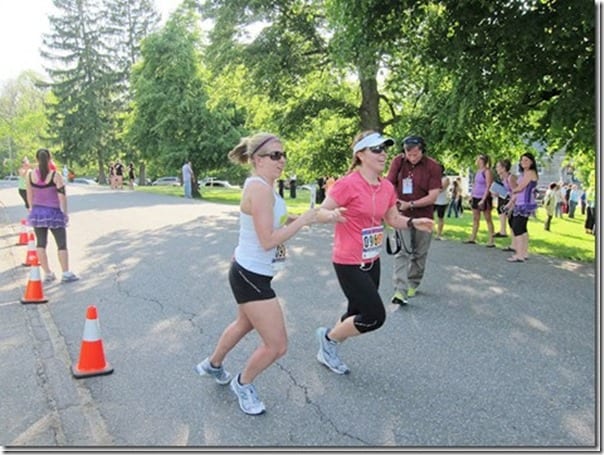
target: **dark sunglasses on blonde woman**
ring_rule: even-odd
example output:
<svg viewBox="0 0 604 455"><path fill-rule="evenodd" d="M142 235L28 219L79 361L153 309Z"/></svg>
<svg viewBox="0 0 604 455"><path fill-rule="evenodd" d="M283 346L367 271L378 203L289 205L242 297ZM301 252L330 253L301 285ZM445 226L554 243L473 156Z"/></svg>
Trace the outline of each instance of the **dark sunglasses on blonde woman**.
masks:
<svg viewBox="0 0 604 455"><path fill-rule="evenodd" d="M369 149L372 153L377 154L379 154L383 152L386 152L386 148L382 145L377 146L369 147Z"/></svg>
<svg viewBox="0 0 604 455"><path fill-rule="evenodd" d="M286 159L286 152L277 151L273 151L268 153L260 154L261 157L267 156L271 158L270 159L274 161L278 161L282 158Z"/></svg>

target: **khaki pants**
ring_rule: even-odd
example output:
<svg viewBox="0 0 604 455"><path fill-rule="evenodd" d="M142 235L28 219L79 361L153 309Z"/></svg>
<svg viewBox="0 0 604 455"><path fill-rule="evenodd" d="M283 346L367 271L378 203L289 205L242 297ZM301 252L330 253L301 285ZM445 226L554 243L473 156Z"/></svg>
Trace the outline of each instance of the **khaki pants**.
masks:
<svg viewBox="0 0 604 455"><path fill-rule="evenodd" d="M432 238L432 233L415 230L405 229L399 231L403 244L400 252L394 256L394 265L393 280L394 292L398 291L406 294L408 288L418 288L423 277L426 264L427 256Z"/></svg>

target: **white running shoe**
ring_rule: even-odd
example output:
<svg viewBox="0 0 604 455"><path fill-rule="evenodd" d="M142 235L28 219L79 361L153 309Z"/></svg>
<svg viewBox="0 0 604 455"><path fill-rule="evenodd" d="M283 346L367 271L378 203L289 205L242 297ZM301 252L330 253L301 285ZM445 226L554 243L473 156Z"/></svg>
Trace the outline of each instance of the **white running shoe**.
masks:
<svg viewBox="0 0 604 455"><path fill-rule="evenodd" d="M238 399L240 408L243 412L249 415L258 415L264 413L266 409L263 403L259 398L253 384L247 384L243 385L239 383L239 379L240 375L238 375L231 380L230 385L231 390L234 392Z"/></svg>
<svg viewBox="0 0 604 455"><path fill-rule="evenodd" d="M319 327L316 332L317 339L319 344L319 348L317 356L318 361L329 368L332 371L337 374L348 374L350 371L348 367L342 362L337 353L337 342L327 340L326 335L329 329L325 327Z"/></svg>

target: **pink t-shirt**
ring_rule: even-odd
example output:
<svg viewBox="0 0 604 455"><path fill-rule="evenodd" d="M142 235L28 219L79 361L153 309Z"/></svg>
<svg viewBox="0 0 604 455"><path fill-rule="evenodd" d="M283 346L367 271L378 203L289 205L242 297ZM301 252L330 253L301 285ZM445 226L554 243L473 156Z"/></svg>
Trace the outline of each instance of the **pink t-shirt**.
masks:
<svg viewBox="0 0 604 455"><path fill-rule="evenodd" d="M382 248L383 238L383 219L386 212L397 203L394 187L391 182L381 178L378 185L372 185L363 178L359 172L355 171L337 180L331 189L329 195L339 206L347 209L344 214L346 222L336 224L335 231L332 258L333 262L339 264L358 264L372 262L377 259Z"/></svg>

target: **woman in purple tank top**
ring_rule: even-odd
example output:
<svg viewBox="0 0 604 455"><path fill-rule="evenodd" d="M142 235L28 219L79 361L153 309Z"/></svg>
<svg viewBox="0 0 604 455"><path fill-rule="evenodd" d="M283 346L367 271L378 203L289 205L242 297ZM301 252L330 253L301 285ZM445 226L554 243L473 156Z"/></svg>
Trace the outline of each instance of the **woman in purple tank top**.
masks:
<svg viewBox="0 0 604 455"><path fill-rule="evenodd" d="M510 201L506 207L511 215L511 225L514 237L513 241L516 251L514 255L510 256L507 260L510 262L524 262L528 257L528 238L527 225L529 217L535 214L537 208L536 195L536 189L538 180L538 176L535 158L533 154L527 152L522 155L520 160L519 171L521 175L518 179L517 185L512 192L512 196Z"/></svg>
<svg viewBox="0 0 604 455"><path fill-rule="evenodd" d="M495 247L494 238L494 227L491 214L492 206L492 199L490 187L493 182L493 176L492 171L489 166L490 160L488 156L484 154L479 154L475 161L477 168L471 194L471 204L473 219L472 232L470 238L463 242L467 244L475 244L480 222L480 214L483 213L488 229L488 240L486 247L491 248Z"/></svg>
<svg viewBox="0 0 604 455"><path fill-rule="evenodd" d="M29 225L33 227L36 239L37 254L39 259L40 266L45 272L44 283L50 283L56 279L55 275L50 269L46 252L48 229L52 233L58 248L58 257L62 272L62 282L70 282L75 281L79 278L69 270L69 266L66 237L66 227L68 219L65 186L62 176L50 167L51 160L50 153L47 149L39 149L36 154L38 165L29 172L26 178L26 191L30 211L28 219Z"/></svg>

